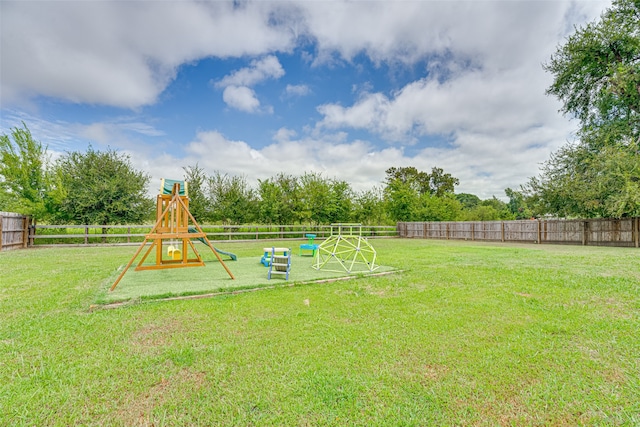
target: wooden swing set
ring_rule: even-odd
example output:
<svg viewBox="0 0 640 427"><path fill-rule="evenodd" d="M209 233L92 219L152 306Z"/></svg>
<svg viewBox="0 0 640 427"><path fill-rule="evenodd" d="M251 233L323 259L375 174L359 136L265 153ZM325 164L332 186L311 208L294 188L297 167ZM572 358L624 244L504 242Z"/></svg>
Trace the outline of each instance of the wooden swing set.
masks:
<svg viewBox="0 0 640 427"><path fill-rule="evenodd" d="M187 186L187 182L162 179L161 192L157 197L156 223L148 234L136 252L110 288L110 292L114 290L125 274L148 243L151 243L136 267L134 271L205 266L204 262L190 239L197 239L205 243L215 255L232 280L235 278L190 212ZM143 264L149 255L155 248L155 264ZM163 245L164 240L170 241L167 252L167 257L164 256ZM192 258L188 255L191 248ZM190 232L189 219L192 224Z"/></svg>

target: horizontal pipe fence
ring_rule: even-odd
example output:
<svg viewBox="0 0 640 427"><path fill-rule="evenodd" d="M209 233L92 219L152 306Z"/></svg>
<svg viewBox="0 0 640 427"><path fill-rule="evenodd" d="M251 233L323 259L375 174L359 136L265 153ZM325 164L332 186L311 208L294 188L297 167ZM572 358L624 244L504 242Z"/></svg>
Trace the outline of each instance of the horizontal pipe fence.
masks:
<svg viewBox="0 0 640 427"><path fill-rule="evenodd" d="M5 212L0 212L0 251L12 250L15 249L26 248L28 244L28 238L29 228L31 224L31 218L27 216L15 213Z"/></svg>
<svg viewBox="0 0 640 427"><path fill-rule="evenodd" d="M110 244L115 245L140 244L151 230L152 225L44 225L36 224L29 228L29 246L92 245ZM200 225L209 240L213 242L265 240L293 240L306 239L305 234L316 234L317 238L321 240L331 235L331 225ZM374 238L396 237L397 233L396 226L378 226L362 225L361 232L363 237Z"/></svg>
<svg viewBox="0 0 640 427"><path fill-rule="evenodd" d="M601 246L640 247L640 218L609 219L566 220L554 219L503 221L449 222L401 222L397 224L398 237L407 238L441 239L481 241L513 242L547 244L563 244Z"/></svg>

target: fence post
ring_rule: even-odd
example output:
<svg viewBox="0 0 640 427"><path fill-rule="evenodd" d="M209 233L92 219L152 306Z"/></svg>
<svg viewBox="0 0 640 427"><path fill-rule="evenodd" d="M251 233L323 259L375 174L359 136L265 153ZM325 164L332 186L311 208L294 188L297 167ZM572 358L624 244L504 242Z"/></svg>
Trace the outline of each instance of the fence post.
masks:
<svg viewBox="0 0 640 427"><path fill-rule="evenodd" d="M634 222L635 226L635 246L636 248L640 247L639 242L640 244L639 234L640 236L640 217L636 217Z"/></svg>
<svg viewBox="0 0 640 427"><path fill-rule="evenodd" d="M34 218L30 226L29 241L29 246L34 246L35 240L36 228L37 222Z"/></svg>
<svg viewBox="0 0 640 427"><path fill-rule="evenodd" d="M0 251L4 250L3 249L3 237L2 239L3 233L3 224L4 216L2 215L0 215Z"/></svg>
<svg viewBox="0 0 640 427"><path fill-rule="evenodd" d="M537 222L537 238L538 242L536 243L540 244L542 243L541 239L542 235L541 230L541 225L542 221L538 219Z"/></svg>
<svg viewBox="0 0 640 427"><path fill-rule="evenodd" d="M475 224L473 221L471 224L471 236L473 242L475 239Z"/></svg>
<svg viewBox="0 0 640 427"><path fill-rule="evenodd" d="M446 224L446 239L449 240L450 238L450 224L448 221Z"/></svg>
<svg viewBox="0 0 640 427"><path fill-rule="evenodd" d="M501 242L504 242L505 240L505 226L504 221L501 221Z"/></svg>
<svg viewBox="0 0 640 427"><path fill-rule="evenodd" d="M582 246L587 245L588 241L588 221L584 221L583 224L583 231Z"/></svg>
<svg viewBox="0 0 640 427"><path fill-rule="evenodd" d="M88 244L89 233L89 229L88 225L85 225L85 229L84 242L86 244Z"/></svg>
<svg viewBox="0 0 640 427"><path fill-rule="evenodd" d="M131 227L129 227L131 226L127 227L127 243L130 243L131 233Z"/></svg>
<svg viewBox="0 0 640 427"><path fill-rule="evenodd" d="M27 248L28 242L28 235L30 218L26 216L24 217L23 218L23 223L22 238L23 248Z"/></svg>

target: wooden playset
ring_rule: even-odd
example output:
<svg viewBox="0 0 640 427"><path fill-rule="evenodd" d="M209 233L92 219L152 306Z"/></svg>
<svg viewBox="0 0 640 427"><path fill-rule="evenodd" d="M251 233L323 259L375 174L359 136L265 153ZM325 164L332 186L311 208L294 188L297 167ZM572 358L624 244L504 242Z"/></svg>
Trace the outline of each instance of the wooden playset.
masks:
<svg viewBox="0 0 640 427"><path fill-rule="evenodd" d="M226 271L231 279L235 278L192 215L189 210L188 187L186 182L166 179L162 179L161 192L157 197L156 222L136 252L111 287L110 291L114 290L124 275L148 243L151 243L136 267L135 271L204 266L204 262L190 239L198 239L210 248ZM149 264L143 264L151 252L155 252L155 263ZM163 247L164 241L168 243L165 257Z"/></svg>

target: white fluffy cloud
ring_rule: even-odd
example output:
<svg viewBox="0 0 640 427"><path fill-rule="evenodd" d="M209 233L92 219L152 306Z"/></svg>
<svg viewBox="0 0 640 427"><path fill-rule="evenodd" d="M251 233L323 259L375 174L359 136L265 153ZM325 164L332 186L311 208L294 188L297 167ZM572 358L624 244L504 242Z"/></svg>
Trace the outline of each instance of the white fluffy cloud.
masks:
<svg viewBox="0 0 640 427"><path fill-rule="evenodd" d="M282 128L272 143L260 149L255 149L243 141L230 140L217 131L207 131L198 133L193 141L189 142L186 148L184 157L178 158L166 155L157 155L150 161L149 152L131 150L131 154L137 167L150 171L154 178L154 182L172 172L177 176L182 176L181 166L193 165L197 163L209 173L220 171L228 174L247 177L249 185L256 185L258 180L272 177L281 172L294 175L301 175L307 172L317 172L328 178L347 180L356 191L368 190L382 182L378 177L379 171L388 168L388 162L406 162L400 149L385 149L377 152L369 143L361 141L346 141L343 133L325 135L322 139L303 138L295 140L295 133Z"/></svg>
<svg viewBox="0 0 640 427"><path fill-rule="evenodd" d="M308 85L304 85L302 84L298 85L294 85L288 84L285 89L285 95L289 97L294 97L305 96L311 93L311 90Z"/></svg>
<svg viewBox="0 0 640 427"><path fill-rule="evenodd" d="M188 0L177 2L52 2L0 1L0 99L5 116L8 106L28 106L36 117L28 122L33 133L66 149L73 139L90 140L128 150L140 167L153 172L154 176L182 175L181 166L198 162L213 170L247 175L250 181L284 171L291 173L315 171L347 180L359 190L380 183L388 166L415 166L426 171L437 165L461 179L460 190L484 197L502 196L505 186L516 186L535 174L539 163L571 135L572 124L557 114L559 104L543 94L550 81L541 65L577 24L593 19L608 5L609 1L492 1L384 2L380 1L282 2L213 2ZM155 103L183 64L193 64L204 58L255 58L246 66L221 77L211 76L214 89L219 89L227 107L249 113L271 112L257 86L283 78L286 70L274 54L295 52L302 45L316 66L352 63L363 54L377 64L384 64L392 75L395 68L413 70L422 63L413 80L394 92L375 91L364 81L356 99L347 103L329 102L317 107L321 117L312 130L287 128L279 121L273 143L259 149L212 129L200 129L195 139L186 146L183 157L165 153L163 144L170 145L162 130L135 117L119 120L104 120L87 126L37 118L38 99L45 97L83 105L105 105L135 110ZM299 97L312 93L303 76L277 93L284 97ZM351 137L355 132L386 140L389 145L376 147L373 143ZM153 148L144 136L160 140ZM434 146L428 142L435 139L442 142Z"/></svg>
<svg viewBox="0 0 640 427"><path fill-rule="evenodd" d="M3 103L16 102L25 97L42 95L79 103L100 104L131 108L152 104L174 76L179 65L209 56L224 57L250 55L261 55L267 52L290 49L293 45L292 33L285 27L268 25L272 6L265 4L235 5L229 2L201 2L197 1L159 2L132 1L124 2L42 2L2 1L0 14L2 95Z"/></svg>
<svg viewBox="0 0 640 427"><path fill-rule="evenodd" d="M246 112L251 113L260 111L260 102L254 90L250 87L269 79L277 79L283 76L285 72L276 56L271 55L261 59L251 61L250 66L235 71L214 84L216 88L224 88L223 95L224 102L230 107ZM268 107L262 111L270 112L272 108Z"/></svg>
<svg viewBox="0 0 640 427"><path fill-rule="evenodd" d="M238 70L224 77L218 82L216 82L216 87L223 88L229 86L253 86L268 79L277 79L284 76L285 72L276 56L270 55L259 60L255 60L251 61L250 66Z"/></svg>
<svg viewBox="0 0 640 427"><path fill-rule="evenodd" d="M238 86L229 86L224 89L223 96L224 102L231 107L249 113L257 111L261 105L255 93L251 88L244 86L236 87Z"/></svg>

